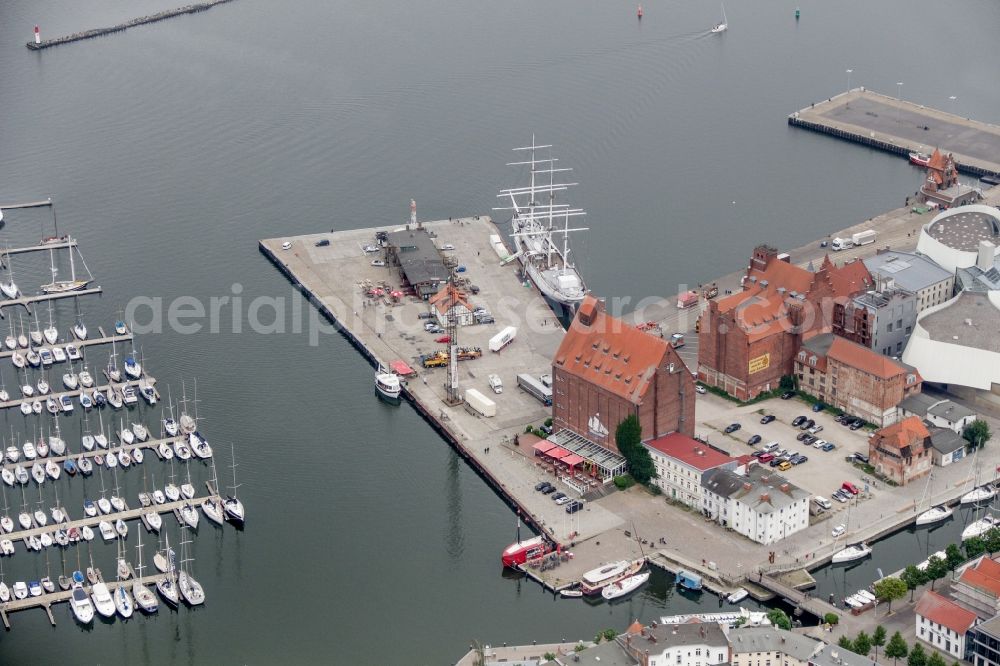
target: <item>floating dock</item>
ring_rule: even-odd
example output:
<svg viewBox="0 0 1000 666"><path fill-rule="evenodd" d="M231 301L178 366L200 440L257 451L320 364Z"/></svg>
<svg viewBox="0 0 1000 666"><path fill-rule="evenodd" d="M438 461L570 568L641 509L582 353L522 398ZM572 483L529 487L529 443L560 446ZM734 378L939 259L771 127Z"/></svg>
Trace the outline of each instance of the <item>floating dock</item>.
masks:
<svg viewBox="0 0 1000 666"><path fill-rule="evenodd" d="M139 17L113 26L93 29L88 30L50 39L25 43L28 49L37 51L55 46L93 38L123 31L131 27L153 23L185 14L189 14L208 10L218 5L233 1L231 0L209 0L202 2L160 12L150 15Z"/></svg>
<svg viewBox="0 0 1000 666"><path fill-rule="evenodd" d="M957 115L859 88L838 95L795 112L788 117L789 124L857 143L905 157L911 152L931 153L935 148L954 155L958 168L962 172L980 177L1000 177L1000 127L990 124L963 118Z"/></svg>

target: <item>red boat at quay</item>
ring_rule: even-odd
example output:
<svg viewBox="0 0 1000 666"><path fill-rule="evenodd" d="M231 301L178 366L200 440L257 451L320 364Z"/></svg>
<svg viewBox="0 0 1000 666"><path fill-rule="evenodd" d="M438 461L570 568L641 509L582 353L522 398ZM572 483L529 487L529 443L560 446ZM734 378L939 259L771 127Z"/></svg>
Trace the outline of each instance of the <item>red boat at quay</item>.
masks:
<svg viewBox="0 0 1000 666"><path fill-rule="evenodd" d="M518 541L508 546L502 553L502 563L504 567L516 568L518 565L522 565L531 560L543 557L553 551L556 547L553 543L543 536L538 536L522 541Z"/></svg>
<svg viewBox="0 0 1000 666"><path fill-rule="evenodd" d="M910 152L908 155L910 163L922 167L927 167L930 160L930 156L924 153L914 152Z"/></svg>

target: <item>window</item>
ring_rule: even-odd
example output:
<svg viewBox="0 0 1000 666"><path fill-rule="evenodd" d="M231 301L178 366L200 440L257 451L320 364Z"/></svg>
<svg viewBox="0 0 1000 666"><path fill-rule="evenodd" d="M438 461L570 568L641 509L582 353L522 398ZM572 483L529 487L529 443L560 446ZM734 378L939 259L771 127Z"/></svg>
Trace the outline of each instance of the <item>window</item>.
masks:
<svg viewBox="0 0 1000 666"><path fill-rule="evenodd" d="M893 330L893 324L890 322L887 326L887 332L892 332Z"/></svg>

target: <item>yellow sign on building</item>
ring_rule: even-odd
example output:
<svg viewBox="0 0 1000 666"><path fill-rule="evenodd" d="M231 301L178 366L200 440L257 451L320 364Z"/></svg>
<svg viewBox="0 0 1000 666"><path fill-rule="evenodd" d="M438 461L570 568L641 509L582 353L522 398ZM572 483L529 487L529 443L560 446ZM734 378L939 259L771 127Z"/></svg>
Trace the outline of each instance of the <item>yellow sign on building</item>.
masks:
<svg viewBox="0 0 1000 666"><path fill-rule="evenodd" d="M749 374L754 374L768 368L770 364L770 353L766 353L757 357L750 359L749 364Z"/></svg>

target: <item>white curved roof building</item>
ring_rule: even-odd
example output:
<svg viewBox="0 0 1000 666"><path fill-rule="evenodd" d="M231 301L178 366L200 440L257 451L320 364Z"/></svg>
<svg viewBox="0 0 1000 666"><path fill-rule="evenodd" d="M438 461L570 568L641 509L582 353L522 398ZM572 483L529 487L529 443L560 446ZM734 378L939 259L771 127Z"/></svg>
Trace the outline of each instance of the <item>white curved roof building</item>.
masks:
<svg viewBox="0 0 1000 666"><path fill-rule="evenodd" d="M925 381L963 386L989 391L994 384L1000 383L1000 291L993 290L985 292L963 291L947 302L926 310L918 320L903 355L903 361L918 368Z"/></svg>
<svg viewBox="0 0 1000 666"><path fill-rule="evenodd" d="M917 246L917 252L926 256L951 273L960 268L968 268L976 265L979 258L981 242L986 241L992 245L993 260L1000 251L1000 210L991 206L975 204L957 207L939 213L921 230Z"/></svg>

